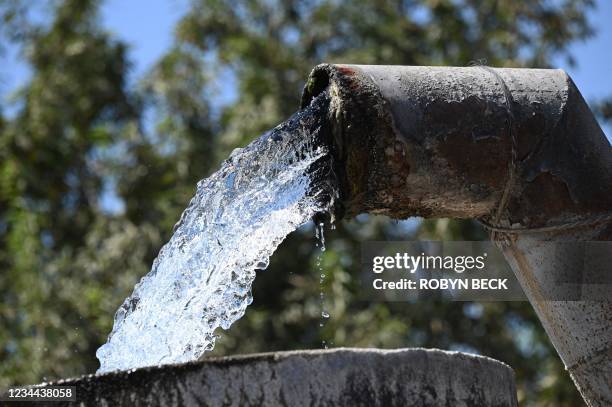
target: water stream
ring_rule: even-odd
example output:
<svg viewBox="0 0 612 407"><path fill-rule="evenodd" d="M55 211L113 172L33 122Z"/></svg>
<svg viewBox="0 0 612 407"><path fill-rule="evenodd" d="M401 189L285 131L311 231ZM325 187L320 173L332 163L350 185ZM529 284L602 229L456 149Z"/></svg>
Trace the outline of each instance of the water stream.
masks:
<svg viewBox="0 0 612 407"><path fill-rule="evenodd" d="M324 328L330 315L326 308L325 289L325 285L327 276L322 264L323 256L326 249L325 244L324 228L325 224L321 222L316 225L315 236L317 240L316 247L320 247L320 251L317 255L316 262L316 269L320 276L319 282L320 294L319 292L320 300L320 308L321 310L319 326L320 330L320 336L324 338L323 328ZM321 344L324 349L328 348L327 341L323 338Z"/></svg>
<svg viewBox="0 0 612 407"><path fill-rule="evenodd" d="M244 314L247 306L252 302L251 287L257 270L265 269L271 255L288 234L320 213L329 213L336 195L336 190L327 138L328 131L326 118L329 102L328 95L322 94L305 109L243 148L235 150L216 173L198 183L196 194L182 215L169 242L162 248L149 273L143 277L116 313L113 328L106 343L96 353L101 365L98 372L129 369L138 367L195 360L214 347L216 328L227 329Z"/></svg>

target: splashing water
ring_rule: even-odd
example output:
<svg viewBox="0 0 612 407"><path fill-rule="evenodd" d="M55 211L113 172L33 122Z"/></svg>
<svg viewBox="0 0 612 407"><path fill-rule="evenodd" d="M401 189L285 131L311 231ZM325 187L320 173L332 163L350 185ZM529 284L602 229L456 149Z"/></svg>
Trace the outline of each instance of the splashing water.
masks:
<svg viewBox="0 0 612 407"><path fill-rule="evenodd" d="M175 227L174 235L161 250L150 271L136 286L131 296L126 299L115 315L114 326L106 344L99 348L96 354L101 364L99 372L194 360L214 347L216 337L214 332L219 327L226 329L244 314L247 306L252 302L251 287L257 269L265 269L273 252L288 234L320 213L329 213L336 195L336 190L327 138L328 131L326 118L329 98L323 93L307 108L242 149L237 149L214 175L198 183L196 194Z"/></svg>

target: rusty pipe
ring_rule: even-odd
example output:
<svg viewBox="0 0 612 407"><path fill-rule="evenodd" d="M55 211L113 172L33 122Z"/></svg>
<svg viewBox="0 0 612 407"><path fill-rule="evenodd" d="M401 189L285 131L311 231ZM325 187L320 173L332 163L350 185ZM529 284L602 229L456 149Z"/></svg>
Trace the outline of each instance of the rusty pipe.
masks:
<svg viewBox="0 0 612 407"><path fill-rule="evenodd" d="M483 67L433 67L330 65L316 66L310 75L302 97L302 106L308 105L312 98L326 89L331 94L330 119L341 198L337 211L340 216L353 216L364 212L384 214L397 219L411 216L434 217L474 218L495 224L500 230L521 229L521 233L506 231L495 236L557 351L586 402L591 406L612 405L612 298L597 301L552 299L543 294L551 276L561 272L558 265L572 264L572 252L550 251L544 242L612 240L612 157L610 145L571 78L561 70L529 69L495 69Z"/></svg>

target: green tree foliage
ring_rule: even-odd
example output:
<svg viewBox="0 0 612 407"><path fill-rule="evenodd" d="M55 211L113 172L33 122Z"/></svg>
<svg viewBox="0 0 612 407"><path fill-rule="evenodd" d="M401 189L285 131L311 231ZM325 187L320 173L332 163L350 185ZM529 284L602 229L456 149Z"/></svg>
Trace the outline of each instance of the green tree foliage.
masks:
<svg viewBox="0 0 612 407"><path fill-rule="evenodd" d="M0 118L0 387L92 372L98 367L94 354L112 327L112 316L140 276L144 275L193 193L197 180L209 174L228 153L289 116L298 106L301 89L311 67L321 62L466 65L473 60L486 59L490 65L545 67L554 55L565 55L570 42L590 36L591 30L583 15L593 5L591 0L544 1L404 0L332 1L327 0L253 1L194 0L176 28L174 45L138 83L127 82L130 67L126 46L98 25L99 1L64 0L51 3L46 20L36 24L27 15L28 2L0 1L3 37L20 45L33 73L31 79L15 96L16 113ZM415 228L383 218L364 217L338 223L336 230L327 232L327 250L322 254L316 246L312 228L306 227L290 236L276 253L268 270L260 273L254 285L254 303L241 320L221 336L213 355L319 347L324 339L329 346L436 347L471 351L501 359L516 369L520 400L539 405L580 405L580 399L528 303L452 303L432 300L415 303L372 303L358 294L359 242L377 239L484 239L485 233L471 221L425 221ZM119 196L120 210L109 210L103 204L113 192ZM331 318L321 329L321 289ZM318 258L327 277L322 287L319 282Z"/></svg>
<svg viewBox="0 0 612 407"><path fill-rule="evenodd" d="M600 101L596 106L596 113L603 122L608 124L612 124L612 97L608 98L608 99Z"/></svg>
<svg viewBox="0 0 612 407"><path fill-rule="evenodd" d="M125 86L128 69L125 46L104 34L95 21L96 2L68 1L58 5L49 26L30 30L27 36L27 59L32 69L32 77L28 85L19 91L19 107L15 116L6 122L0 135L0 255L2 303L0 307L2 384L40 380L43 375L54 376L82 371L84 363L75 354L93 352L108 322L101 327L82 327L87 317L96 316L100 309L100 295L109 287L97 283L94 269L84 272L78 266L77 257L84 255L85 242L94 225L109 222L100 212L99 199L106 179L99 158L105 148L120 140L118 126L134 115Z"/></svg>

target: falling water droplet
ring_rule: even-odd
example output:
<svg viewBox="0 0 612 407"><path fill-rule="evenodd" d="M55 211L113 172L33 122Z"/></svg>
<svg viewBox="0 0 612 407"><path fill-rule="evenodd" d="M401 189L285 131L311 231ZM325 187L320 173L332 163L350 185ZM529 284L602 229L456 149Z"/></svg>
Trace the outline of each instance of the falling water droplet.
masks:
<svg viewBox="0 0 612 407"><path fill-rule="evenodd" d="M330 315L325 308L325 293L324 295L326 275L321 264L322 262L322 256L325 251L324 222L319 222L316 226L315 231L315 235L317 239L320 243L320 252L317 256L316 264L317 268L320 273L320 296L321 318L319 325L321 329L325 326L325 322L329 319ZM322 339L322 347L326 349L328 348L326 341Z"/></svg>
<svg viewBox="0 0 612 407"><path fill-rule="evenodd" d="M318 237L321 244L321 251L323 252L326 250L325 245L324 227L324 223L322 222L321 221L318 225Z"/></svg>

